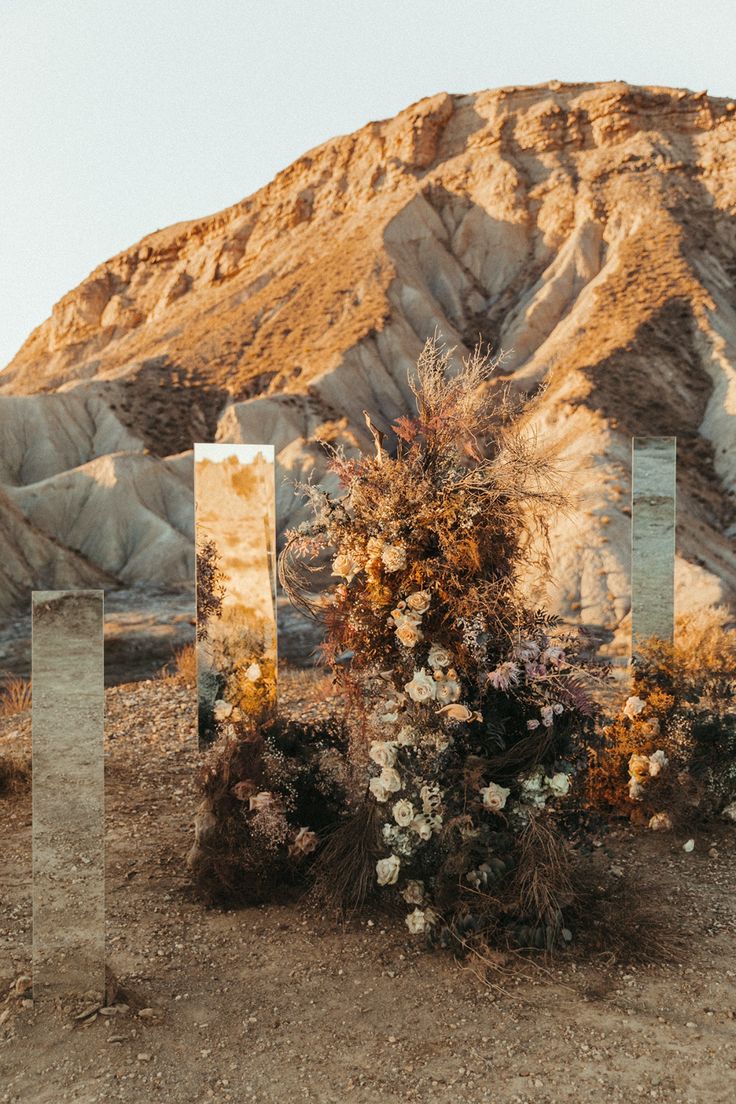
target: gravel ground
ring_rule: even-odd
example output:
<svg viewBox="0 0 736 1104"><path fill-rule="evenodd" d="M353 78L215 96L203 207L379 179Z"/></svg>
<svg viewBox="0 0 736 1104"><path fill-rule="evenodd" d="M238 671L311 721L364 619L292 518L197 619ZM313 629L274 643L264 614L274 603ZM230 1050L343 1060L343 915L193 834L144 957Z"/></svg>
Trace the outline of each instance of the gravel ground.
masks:
<svg viewBox="0 0 736 1104"><path fill-rule="evenodd" d="M159 1100L172 1104L217 1101L415 1102L425 1104L492 1102L503 1104L655 1100L675 1104L730 1104L736 1097L736 832L723 825L696 834L696 851L685 854L680 837L620 829L607 836L593 857L602 880L626 871L669 917L682 942L677 962L639 967L585 958L574 946L553 963L521 964L488 979L440 954L428 954L378 914L344 925L299 907L268 907L234 912L205 910L193 896L184 866L196 797L195 705L192 687L152 681L107 690L108 940L110 962L122 989L109 1009L75 1020L84 1007L25 1002L15 982L31 970L30 795L26 790L0 799L0 1100L5 1104ZM330 684L294 674L282 683L288 704L303 715L328 709ZM0 718L0 754L29 752L30 715Z"/></svg>

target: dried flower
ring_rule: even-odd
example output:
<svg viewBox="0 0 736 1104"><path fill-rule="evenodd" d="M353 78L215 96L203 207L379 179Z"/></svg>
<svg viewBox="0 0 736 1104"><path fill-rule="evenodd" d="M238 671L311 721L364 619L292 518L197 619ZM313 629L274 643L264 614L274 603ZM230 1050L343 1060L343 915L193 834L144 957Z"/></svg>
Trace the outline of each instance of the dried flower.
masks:
<svg viewBox="0 0 736 1104"><path fill-rule="evenodd" d="M412 680L405 685L405 689L409 696L414 702L420 703L424 703L435 698L436 692L436 685L432 677L427 674L425 669L423 668L415 672Z"/></svg>
<svg viewBox="0 0 736 1104"><path fill-rule="evenodd" d="M396 761L396 747L393 742L383 741L375 741L371 743L369 751L369 757L373 762L382 767L393 767Z"/></svg>
<svg viewBox="0 0 736 1104"><path fill-rule="evenodd" d="M628 767L630 776L641 782L650 776L650 762L648 756L634 753L630 757Z"/></svg>
<svg viewBox="0 0 736 1104"><path fill-rule="evenodd" d="M262 671L260 666L256 661L250 664L245 673L246 679L251 682L257 682L262 676Z"/></svg>
<svg viewBox="0 0 736 1104"><path fill-rule="evenodd" d="M532 731L536 729L540 726L540 721L536 719L531 719L526 721L526 726L528 730Z"/></svg>
<svg viewBox="0 0 736 1104"><path fill-rule="evenodd" d="M426 841L430 839L432 835L432 826L426 815L422 814L417 814L412 821L409 827L418 835L421 840Z"/></svg>
<svg viewBox="0 0 736 1104"><path fill-rule="evenodd" d="M236 799L240 801L245 801L255 794L257 788L255 782L249 780L243 780L237 783L231 788L231 792Z"/></svg>
<svg viewBox="0 0 736 1104"><path fill-rule="evenodd" d="M405 886L401 891L401 896L407 904L421 905L424 901L424 883L420 880L408 880Z"/></svg>
<svg viewBox="0 0 736 1104"><path fill-rule="evenodd" d="M361 569L360 565L357 560L353 556L343 553L336 556L332 564L332 574L345 579L348 585Z"/></svg>
<svg viewBox="0 0 736 1104"><path fill-rule="evenodd" d="M378 884L382 886L394 884L396 883L401 865L399 857L395 853L389 856L378 860L376 864L376 871Z"/></svg>
<svg viewBox="0 0 736 1104"><path fill-rule="evenodd" d="M389 799L391 793L382 777L377 776L371 778L369 782L369 790L377 802L384 803Z"/></svg>
<svg viewBox="0 0 736 1104"><path fill-rule="evenodd" d="M429 652L428 661L430 667L434 670L444 668L449 666L452 660L450 653L443 646L436 644L432 644Z"/></svg>
<svg viewBox="0 0 736 1104"><path fill-rule="evenodd" d="M565 661L565 652L563 648L555 646L551 646L544 650L541 656L542 662L552 667L559 668Z"/></svg>
<svg viewBox="0 0 736 1104"><path fill-rule="evenodd" d="M442 798L439 786L435 784L430 785L426 784L420 788L420 798L422 802L423 812L430 815L441 803Z"/></svg>
<svg viewBox="0 0 736 1104"><path fill-rule="evenodd" d="M642 713L645 707L645 703L639 696L630 696L625 703L623 710L624 715L630 719L632 719Z"/></svg>
<svg viewBox="0 0 736 1104"><path fill-rule="evenodd" d="M416 625L407 620L397 625L396 630L396 636L400 643L408 648L413 648L423 640L423 633Z"/></svg>
<svg viewBox="0 0 736 1104"><path fill-rule="evenodd" d="M381 773L380 778L384 785L391 794L400 790L402 785L401 779L397 771L391 767L384 767Z"/></svg>
<svg viewBox="0 0 736 1104"><path fill-rule="evenodd" d="M522 662L530 662L536 660L540 653L540 649L536 642L530 640L526 640L520 642L514 649L515 656Z"/></svg>
<svg viewBox="0 0 736 1104"><path fill-rule="evenodd" d="M559 772L545 779L546 784L553 796L560 797L564 796L569 792L570 786L570 778L565 772Z"/></svg>
<svg viewBox="0 0 736 1104"><path fill-rule="evenodd" d="M653 754L649 756L649 763L648 772L651 777L656 777L660 774L662 770L668 766L668 759L663 750L656 750Z"/></svg>
<svg viewBox="0 0 736 1104"><path fill-rule="evenodd" d="M414 732L410 727L405 725L398 732L396 736L396 743L400 746L410 746L414 744Z"/></svg>
<svg viewBox="0 0 736 1104"><path fill-rule="evenodd" d="M477 715L464 704L451 704L445 706L437 711L438 715L441 715L451 720L461 722L468 722Z"/></svg>
<svg viewBox="0 0 736 1104"><path fill-rule="evenodd" d="M495 783L491 783L480 790L484 806L492 812L500 812L505 807L507 799L510 793L510 789L505 788Z"/></svg>
<svg viewBox="0 0 736 1104"><path fill-rule="evenodd" d="M428 610L431 603L431 597L429 591L417 591L407 597L406 604L409 608L419 614L423 614Z"/></svg>
<svg viewBox="0 0 736 1104"><path fill-rule="evenodd" d="M460 684L456 681L448 678L439 682L436 691L436 700L443 703L450 703L457 702L461 695L461 689Z"/></svg>
<svg viewBox="0 0 736 1104"><path fill-rule="evenodd" d="M393 805L392 813L397 824L401 827L408 827L414 818L415 812L413 805L406 799L401 799Z"/></svg>
<svg viewBox="0 0 736 1104"><path fill-rule="evenodd" d="M292 843L289 848L289 854L293 857L300 857L311 853L315 851L318 845L319 841L317 834L313 831L306 827L301 827L298 831Z"/></svg>
<svg viewBox="0 0 736 1104"><path fill-rule="evenodd" d="M381 554L381 559L386 571L393 573L405 569L407 561L406 556L406 548L400 544L385 544L382 549Z"/></svg>
<svg viewBox="0 0 736 1104"><path fill-rule="evenodd" d="M488 680L495 689L504 692L519 683L520 670L517 664L511 661L508 661L501 664L493 671L489 673Z"/></svg>
<svg viewBox="0 0 736 1104"><path fill-rule="evenodd" d="M415 908L405 919L406 924L412 934L420 934L425 931L426 927L425 912L419 908Z"/></svg>
<svg viewBox="0 0 736 1104"><path fill-rule="evenodd" d="M231 714L233 710L233 706L225 700L219 699L214 702L213 712L215 720L220 721L226 720Z"/></svg>
<svg viewBox="0 0 736 1104"><path fill-rule="evenodd" d="M277 800L273 793L268 791L261 791L249 797L249 810L257 812L265 810L277 804Z"/></svg>

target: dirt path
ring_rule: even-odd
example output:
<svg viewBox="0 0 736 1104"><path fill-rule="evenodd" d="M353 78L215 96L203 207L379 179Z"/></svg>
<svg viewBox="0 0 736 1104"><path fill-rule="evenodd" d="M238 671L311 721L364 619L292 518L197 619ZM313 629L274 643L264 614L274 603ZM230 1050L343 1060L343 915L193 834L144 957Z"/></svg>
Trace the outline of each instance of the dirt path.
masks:
<svg viewBox="0 0 736 1104"><path fill-rule="evenodd" d="M194 701L191 689L152 682L107 690L108 746L108 943L110 960L123 986L128 1009L76 1024L68 1009L26 1006L14 997L0 1007L0 1099L3 1104L43 1104L60 1101L188 1104L207 1100L259 1102L372 1102L590 1104L653 1100L676 1104L725 1104L736 1099L736 832L723 827L698 836L694 854L683 853L680 838L621 832L609 838L594 856L604 878L612 867L635 871L662 908L671 912L686 941L681 963L639 969L585 963L573 948L546 973L507 979L499 992L447 957L425 953L403 932L384 928L380 914L341 928L329 918L294 908L272 907L234 912L205 911L191 896L184 865L195 798ZM30 965L30 796L27 792L0 799L0 1000ZM28 747L30 719L26 716L0 719L0 751Z"/></svg>

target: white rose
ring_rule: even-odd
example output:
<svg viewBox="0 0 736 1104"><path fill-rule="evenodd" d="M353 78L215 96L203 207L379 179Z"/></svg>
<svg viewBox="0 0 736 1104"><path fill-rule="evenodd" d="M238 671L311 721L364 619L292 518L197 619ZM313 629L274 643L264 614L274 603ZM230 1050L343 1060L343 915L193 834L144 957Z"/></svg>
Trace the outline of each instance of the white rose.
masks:
<svg viewBox="0 0 736 1104"><path fill-rule="evenodd" d="M392 742L382 741L375 741L370 744L369 757L373 762L382 767L393 767L396 761L396 750L395 746Z"/></svg>
<svg viewBox="0 0 736 1104"><path fill-rule="evenodd" d="M457 702L461 695L461 689L460 684L456 681L448 678L442 680L437 687L436 692L436 699L444 704Z"/></svg>
<svg viewBox="0 0 736 1104"><path fill-rule="evenodd" d="M668 760L663 750L656 750L653 754L649 756L649 775L656 778L668 764Z"/></svg>
<svg viewBox="0 0 736 1104"><path fill-rule="evenodd" d="M253 662L246 670L245 675L246 679L251 682L257 682L262 676L262 672L261 668L257 662Z"/></svg>
<svg viewBox="0 0 736 1104"><path fill-rule="evenodd" d="M565 796L569 792L570 786L570 780L568 774L559 771L552 776L546 778L546 784L553 795L559 797Z"/></svg>
<svg viewBox="0 0 736 1104"><path fill-rule="evenodd" d="M437 644L433 644L430 649L428 660L429 665L433 670L435 669L448 667L451 662L452 658L449 652L443 647Z"/></svg>
<svg viewBox="0 0 736 1104"><path fill-rule="evenodd" d="M411 802L405 799L401 799L394 804L392 811L395 820L399 827L408 827L415 815L415 811Z"/></svg>
<svg viewBox="0 0 736 1104"><path fill-rule="evenodd" d="M414 702L421 703L425 703L433 699L436 693L436 685L433 678L427 674L424 668L414 672L413 679L405 685L405 689L409 696Z"/></svg>
<svg viewBox="0 0 736 1104"><path fill-rule="evenodd" d="M350 583L360 569L360 566L353 556L345 554L338 554L333 561L332 568L332 574L346 579L347 583Z"/></svg>
<svg viewBox="0 0 736 1104"><path fill-rule="evenodd" d="M431 602L431 598L428 591L418 591L408 596L406 600L407 606L419 614L424 614L428 609Z"/></svg>
<svg viewBox="0 0 736 1104"><path fill-rule="evenodd" d="M401 789L402 784L401 779L397 771L391 767L384 767L381 773L380 778L387 790L392 793Z"/></svg>
<svg viewBox="0 0 736 1104"><path fill-rule="evenodd" d="M213 710L215 720L222 721L228 718L231 714L233 710L233 706L224 700L219 699L215 701Z"/></svg>
<svg viewBox="0 0 736 1104"><path fill-rule="evenodd" d="M645 703L639 696L630 696L625 703L623 710L624 715L629 718L632 719L642 713L645 707Z"/></svg>
<svg viewBox="0 0 736 1104"><path fill-rule="evenodd" d="M403 570L406 566L406 550L404 546L399 544L385 544L382 549L381 554L381 559L387 572L395 572Z"/></svg>
<svg viewBox="0 0 736 1104"><path fill-rule="evenodd" d="M409 880L401 891L401 896L407 904L421 905L424 900L424 883L419 880Z"/></svg>
<svg viewBox="0 0 736 1104"><path fill-rule="evenodd" d="M372 777L369 782L369 789L376 801L384 804L390 796L390 792L384 781L381 777Z"/></svg>
<svg viewBox="0 0 736 1104"><path fill-rule="evenodd" d="M424 814L418 814L411 822L410 827L420 838L425 841L430 839L432 834L432 827L430 822Z"/></svg>
<svg viewBox="0 0 736 1104"><path fill-rule="evenodd" d="M395 884L398 878L400 867L400 858L394 854L381 859L376 864L377 883L381 886Z"/></svg>
<svg viewBox="0 0 736 1104"><path fill-rule="evenodd" d="M532 731L538 728L540 724L539 720L535 719L531 719L526 722L527 729Z"/></svg>
<svg viewBox="0 0 736 1104"><path fill-rule="evenodd" d="M554 715L561 715L564 710L564 706L560 703L554 703L552 707Z"/></svg>
<svg viewBox="0 0 736 1104"><path fill-rule="evenodd" d="M425 915L423 911L419 908L415 908L406 918L406 924L412 934L419 934L425 931L426 926Z"/></svg>
<svg viewBox="0 0 736 1104"><path fill-rule="evenodd" d="M484 806L493 812L500 812L505 806L510 790L494 783L491 783L480 790L483 800Z"/></svg>
<svg viewBox="0 0 736 1104"><path fill-rule="evenodd" d="M413 648L423 640L423 632L414 624L406 621L397 625L396 630L396 636L400 643L408 648Z"/></svg>

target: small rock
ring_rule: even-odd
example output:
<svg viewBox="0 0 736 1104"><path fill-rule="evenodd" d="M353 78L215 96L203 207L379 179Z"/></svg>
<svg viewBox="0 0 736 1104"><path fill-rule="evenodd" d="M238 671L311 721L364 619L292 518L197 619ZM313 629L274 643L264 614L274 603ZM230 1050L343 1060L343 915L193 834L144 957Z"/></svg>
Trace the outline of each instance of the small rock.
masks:
<svg viewBox="0 0 736 1104"><path fill-rule="evenodd" d="M107 1039L107 1043L120 1043L125 1041L127 1037L123 1035L110 1035Z"/></svg>
<svg viewBox="0 0 736 1104"><path fill-rule="evenodd" d="M683 851L690 853L694 850L695 846L695 840L691 838L687 840L683 847Z"/></svg>
<svg viewBox="0 0 736 1104"><path fill-rule="evenodd" d="M137 1061L142 1062L149 1062L152 1058L152 1054L146 1052L142 1052L137 1054Z"/></svg>
<svg viewBox="0 0 736 1104"><path fill-rule="evenodd" d="M736 801L733 801L723 809L721 814L723 818L732 822L736 823Z"/></svg>
<svg viewBox="0 0 736 1104"><path fill-rule="evenodd" d="M0 1027L9 1019L10 1013L10 1008L5 1008L0 1015Z"/></svg>
<svg viewBox="0 0 736 1104"><path fill-rule="evenodd" d="M24 975L20 975L15 982L14 989L15 993L19 995L24 993L32 988L32 981L31 977Z"/></svg>

